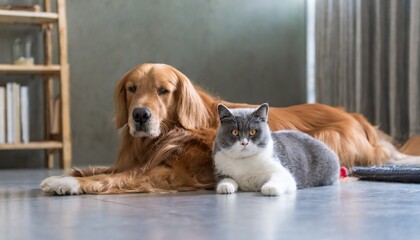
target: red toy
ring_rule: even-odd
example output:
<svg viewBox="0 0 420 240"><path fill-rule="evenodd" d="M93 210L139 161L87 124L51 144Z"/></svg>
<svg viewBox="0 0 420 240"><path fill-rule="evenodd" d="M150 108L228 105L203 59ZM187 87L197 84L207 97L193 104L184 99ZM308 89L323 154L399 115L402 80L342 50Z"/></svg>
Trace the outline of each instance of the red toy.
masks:
<svg viewBox="0 0 420 240"><path fill-rule="evenodd" d="M348 171L345 167L341 167L340 170L340 178L344 178L348 177Z"/></svg>

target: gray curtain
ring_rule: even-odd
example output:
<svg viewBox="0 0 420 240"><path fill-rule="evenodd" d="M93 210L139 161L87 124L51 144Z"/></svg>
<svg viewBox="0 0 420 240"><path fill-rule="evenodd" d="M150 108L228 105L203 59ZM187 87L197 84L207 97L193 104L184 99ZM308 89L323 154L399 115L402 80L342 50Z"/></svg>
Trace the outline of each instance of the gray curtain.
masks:
<svg viewBox="0 0 420 240"><path fill-rule="evenodd" d="M408 137L420 134L420 0L317 0L315 14L315 54L316 90L317 102L344 107L348 110L361 113L371 122L400 142L405 141Z"/></svg>

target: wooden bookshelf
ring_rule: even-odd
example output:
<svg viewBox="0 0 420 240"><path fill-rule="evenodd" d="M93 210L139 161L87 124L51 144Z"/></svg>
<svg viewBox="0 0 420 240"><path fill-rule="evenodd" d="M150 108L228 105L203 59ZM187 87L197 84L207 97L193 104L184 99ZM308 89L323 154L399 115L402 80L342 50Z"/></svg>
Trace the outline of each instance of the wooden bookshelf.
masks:
<svg viewBox="0 0 420 240"><path fill-rule="evenodd" d="M64 146L63 145L60 141L44 141L40 142L31 142L27 143L7 144L0 144L0 150L21 150L40 149L60 149Z"/></svg>
<svg viewBox="0 0 420 240"><path fill-rule="evenodd" d="M23 23L28 24L42 24L55 23L57 22L59 17L57 13L47 12L33 12L29 11L7 10L0 10L0 23L7 24Z"/></svg>
<svg viewBox="0 0 420 240"><path fill-rule="evenodd" d="M4 64L0 64L0 73L13 73L34 74L59 74L61 69L59 65L20 65Z"/></svg>
<svg viewBox="0 0 420 240"><path fill-rule="evenodd" d="M44 150L46 153L45 166L49 168L54 168L54 152L58 150L60 158L60 167L66 169L70 168L72 161L71 148L70 112L69 79L69 71L67 41L67 29L65 0L44 0L42 7L35 5L31 7L27 7L22 10L16 10L17 7L12 6L0 7L0 24L34 24L34 26L41 26L43 30L44 63L41 65L22 65L0 64L0 74L38 74L45 79L44 83L44 99L43 103L35 103L31 102L31 104L44 104L45 110L44 118L45 132L45 139L41 141L25 143L4 144L0 144L0 150ZM57 48L53 44L53 31L56 31L57 41ZM58 81L59 96L55 96L54 91L56 82ZM56 1L57 10L53 13L52 9L52 1ZM53 63L53 55L57 55L58 64ZM58 121L58 129L52 126L54 121ZM38 11L41 7L43 11Z"/></svg>

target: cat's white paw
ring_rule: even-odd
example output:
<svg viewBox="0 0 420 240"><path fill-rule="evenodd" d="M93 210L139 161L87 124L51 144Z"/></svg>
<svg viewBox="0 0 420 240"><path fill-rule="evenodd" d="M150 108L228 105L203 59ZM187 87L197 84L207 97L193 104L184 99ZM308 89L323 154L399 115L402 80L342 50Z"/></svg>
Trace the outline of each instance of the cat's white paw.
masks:
<svg viewBox="0 0 420 240"><path fill-rule="evenodd" d="M236 182L234 180L230 179L224 179L218 184L216 189L217 193L222 194L231 194L236 192L238 188L238 186Z"/></svg>
<svg viewBox="0 0 420 240"><path fill-rule="evenodd" d="M217 193L222 194L228 194L235 193L236 189L235 191L235 186L233 184L229 183L222 183L217 186Z"/></svg>
<svg viewBox="0 0 420 240"><path fill-rule="evenodd" d="M82 194L83 192L81 191L80 184L76 178L68 176L53 176L48 178L47 178L41 182L40 186L43 191L47 193L54 193L60 195L66 195L68 194L73 195Z"/></svg>
<svg viewBox="0 0 420 240"><path fill-rule="evenodd" d="M291 184L293 183L287 184L279 184L267 183L262 186L261 191L262 194L268 196L276 196L284 194L289 193L295 192L297 188L296 189L296 184Z"/></svg>
<svg viewBox="0 0 420 240"><path fill-rule="evenodd" d="M261 191L262 194L268 196L277 196L284 193L281 188L275 185L267 184L266 184L262 186Z"/></svg>

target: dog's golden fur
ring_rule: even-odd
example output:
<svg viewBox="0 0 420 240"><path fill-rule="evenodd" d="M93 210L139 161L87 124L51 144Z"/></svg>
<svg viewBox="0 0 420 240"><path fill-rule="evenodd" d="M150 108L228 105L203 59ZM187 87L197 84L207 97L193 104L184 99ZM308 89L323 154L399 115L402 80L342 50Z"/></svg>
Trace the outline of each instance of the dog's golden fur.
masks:
<svg viewBox="0 0 420 240"><path fill-rule="evenodd" d="M80 184L81 193L95 193L158 192L164 191L212 188L215 183L211 150L218 123L216 105L221 102L230 108L241 107L252 107L254 105L230 103L217 98L197 87L183 74L171 66L160 64L143 64L129 71L119 82L115 90L116 114L116 126L121 129L121 138L119 155L116 164L110 168L91 168L80 170L74 170L72 174ZM305 104L284 108L270 108L269 123L271 130L292 129L307 133L324 142L339 155L342 165L348 167L356 165L382 165L399 154L386 140L386 136L373 126L361 115L347 112L342 109L319 104ZM152 115L147 126L147 131L137 132L132 116L133 108L148 108ZM163 87L169 91L160 95L156 90Z"/></svg>

